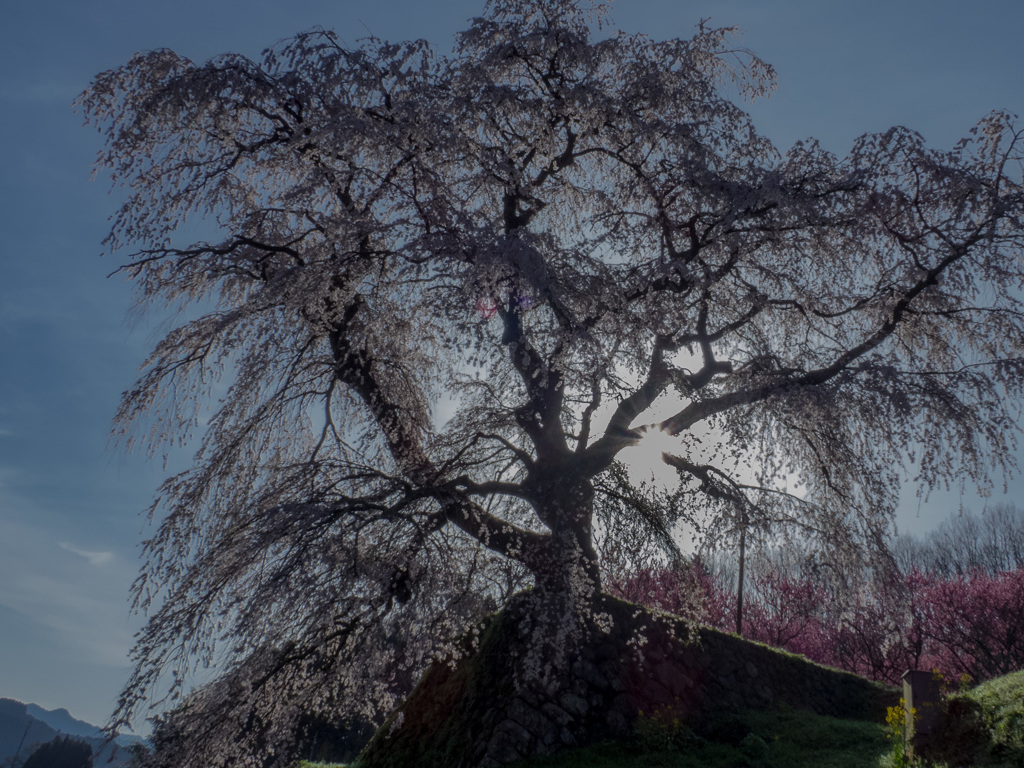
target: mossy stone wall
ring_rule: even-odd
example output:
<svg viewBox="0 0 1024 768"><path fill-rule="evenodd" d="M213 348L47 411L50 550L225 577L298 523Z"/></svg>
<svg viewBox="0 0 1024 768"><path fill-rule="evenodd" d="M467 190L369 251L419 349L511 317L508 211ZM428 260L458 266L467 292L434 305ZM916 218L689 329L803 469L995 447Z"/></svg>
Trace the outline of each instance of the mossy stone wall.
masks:
<svg viewBox="0 0 1024 768"><path fill-rule="evenodd" d="M384 723L359 759L360 768L396 768L414 765L424 768L496 768L519 759L629 735L639 715L677 719L699 730L710 716L723 710L762 709L782 705L837 717L883 720L886 707L898 702L899 691L765 646L709 629L701 629L694 636L683 620L604 596L597 609L612 620L590 627L555 679L542 682L517 680L521 660L526 658L533 620L524 596L489 621L476 650L454 664L435 663L405 703Z"/></svg>

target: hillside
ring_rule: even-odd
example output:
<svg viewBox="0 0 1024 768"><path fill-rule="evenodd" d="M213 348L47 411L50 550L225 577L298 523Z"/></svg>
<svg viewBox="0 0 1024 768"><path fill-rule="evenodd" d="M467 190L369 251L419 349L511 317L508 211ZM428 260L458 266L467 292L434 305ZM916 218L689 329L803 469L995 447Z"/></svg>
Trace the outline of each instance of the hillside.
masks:
<svg viewBox="0 0 1024 768"><path fill-rule="evenodd" d="M17 754L21 758L27 757L36 745L49 741L57 735L56 730L28 713L26 705L21 702L11 699L1 698L0 703L0 762Z"/></svg>
<svg viewBox="0 0 1024 768"><path fill-rule="evenodd" d="M54 710L47 710L34 703L25 704L27 714L65 735L88 738L99 738L103 736L99 727L73 717L67 709L61 708Z"/></svg>
<svg viewBox="0 0 1024 768"><path fill-rule="evenodd" d="M13 699L0 698L0 764L16 755L22 760L28 757L36 747L61 734L78 738L90 744L96 753L95 764L114 768L127 764L129 754L125 748L142 740L134 735L120 735L114 744L105 745L105 737L98 726L76 719L65 709L47 710L35 704L26 704Z"/></svg>

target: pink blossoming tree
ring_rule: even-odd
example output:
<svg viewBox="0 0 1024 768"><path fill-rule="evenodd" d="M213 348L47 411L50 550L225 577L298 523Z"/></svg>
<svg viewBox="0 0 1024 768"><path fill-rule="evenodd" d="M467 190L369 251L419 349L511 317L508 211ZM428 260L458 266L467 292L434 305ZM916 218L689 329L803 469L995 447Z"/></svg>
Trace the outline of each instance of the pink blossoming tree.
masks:
<svg viewBox="0 0 1024 768"><path fill-rule="evenodd" d="M980 571L946 577L916 569L883 586L861 582L851 594L837 594L812 576L764 570L754 576L745 600L743 636L879 681L897 685L907 669L938 670L952 684L966 676L975 683L1024 668L1024 568L991 574ZM735 629L736 593L720 579L709 574L699 564L685 569L641 569L622 580L613 580L606 586L615 594L650 607L694 617L697 622L728 632Z"/></svg>

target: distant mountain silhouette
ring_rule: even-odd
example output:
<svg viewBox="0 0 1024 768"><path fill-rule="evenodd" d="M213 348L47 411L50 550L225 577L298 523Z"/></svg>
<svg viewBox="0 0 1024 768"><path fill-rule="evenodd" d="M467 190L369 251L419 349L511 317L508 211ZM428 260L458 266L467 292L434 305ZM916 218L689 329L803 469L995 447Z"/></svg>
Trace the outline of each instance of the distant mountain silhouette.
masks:
<svg viewBox="0 0 1024 768"><path fill-rule="evenodd" d="M123 747L143 741L140 737L130 734L118 736L114 744L104 745L105 737L99 727L72 717L66 709L47 710L35 704L25 704L14 699L0 698L0 763L17 754L20 764L41 744L50 741L60 733L87 741L95 750L100 750L94 760L94 764L115 767L126 764L130 755Z"/></svg>
<svg viewBox="0 0 1024 768"><path fill-rule="evenodd" d="M27 713L31 716L63 734L67 735L91 738L103 738L103 734L100 728L84 721L78 720L71 716L68 710L64 708L53 710L47 710L33 703L29 703L25 706Z"/></svg>
<svg viewBox="0 0 1024 768"><path fill-rule="evenodd" d="M0 698L0 762L16 754L23 761L40 744L50 741L57 735L57 731L42 721L28 714L26 705L16 700Z"/></svg>

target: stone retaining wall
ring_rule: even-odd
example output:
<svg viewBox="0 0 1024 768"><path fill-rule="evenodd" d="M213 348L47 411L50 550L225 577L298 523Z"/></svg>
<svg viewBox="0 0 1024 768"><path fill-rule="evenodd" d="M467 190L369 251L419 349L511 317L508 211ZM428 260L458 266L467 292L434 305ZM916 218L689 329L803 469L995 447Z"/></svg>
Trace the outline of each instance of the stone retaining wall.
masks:
<svg viewBox="0 0 1024 768"><path fill-rule="evenodd" d="M704 719L722 710L761 709L783 704L829 716L884 719L885 707L898 701L899 691L844 672L823 667L799 657L709 629L701 629L694 639L681 619L606 597L599 608L612 619L611 628L596 629L580 644L556 681L514 684L515 660L524 658L520 640L530 635L530 611L514 603L491 621L476 652L453 667L435 664L414 692L376 735L359 761L360 768L395 767L412 765L451 768L496 768L526 756L550 754L564 749L629 736L640 713L680 720L699 730Z"/></svg>

